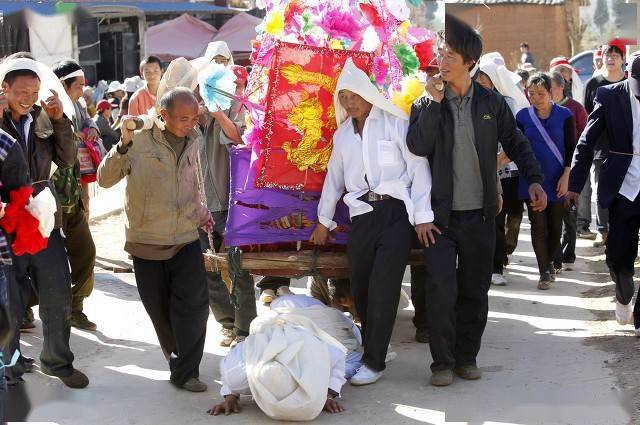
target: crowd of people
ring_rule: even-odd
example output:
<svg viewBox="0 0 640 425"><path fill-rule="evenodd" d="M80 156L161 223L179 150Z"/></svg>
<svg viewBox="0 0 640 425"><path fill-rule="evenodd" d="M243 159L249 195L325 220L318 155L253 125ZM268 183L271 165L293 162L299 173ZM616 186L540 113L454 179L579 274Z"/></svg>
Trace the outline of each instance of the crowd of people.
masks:
<svg viewBox="0 0 640 425"><path fill-rule="evenodd" d="M538 290L550 290L557 274L574 266L576 238L594 239L594 247L606 246L607 263L616 286L616 318L620 324L633 324L640 337L640 308L632 309L634 267L640 224L640 102L640 57L625 58L625 50L614 42L603 45L595 75L584 85L566 57L553 58L546 72L539 72L527 43L521 44L522 67L511 72L500 53L484 53L481 36L466 24L447 14L445 35L439 48L437 69L430 69L424 93L408 115L385 98L365 72L348 59L337 81L334 103L337 128L310 243L325 246L336 226L334 215L340 199L348 206L352 224L347 249L350 276L333 284L349 286L355 314L347 316L331 301L290 294L288 279L268 275L258 282L261 302L271 303L270 313L257 317L254 276L244 272L237 276L234 302L219 272L206 271L202 251L222 248L229 205L229 148L242 145L247 107L235 99L227 110L207 108L197 90L198 76L212 62L232 70L239 95L248 80L247 68L236 65L225 42L211 42L202 58L191 61L180 58L165 66L159 58L150 56L140 62L140 77L99 83L88 91L82 66L69 59L47 68L23 51L0 62L0 193L3 204L2 215L17 215L16 190L29 186L35 195L49 189L55 196L56 216L33 215L38 223L53 222L46 246L24 253L12 252L19 234L5 231L0 234L0 341L6 368L0 369L0 404L6 385L19 386L36 361L19 353L20 333L34 327L32 308L38 304L43 336L40 370L72 388L85 388L90 379L75 367L69 342L71 326L90 331L98 329L84 312L83 301L93 292L96 251L89 226L89 184L94 181L106 189L126 178L124 250L131 256L140 299L153 324L175 386L194 393L208 390L199 377L210 309L221 328L221 345L232 348L220 365L223 401L210 409L211 415L238 413L240 394L250 394L269 417L285 420L310 420L324 410L338 414L344 409L336 399L347 381L357 386L375 383L395 355L389 348L401 292L402 280L412 247L424 249L424 265L411 268L417 342L428 342L433 360L430 381L433 386L451 386L454 374L469 381L482 378L476 360L487 321L489 287L508 284L504 271L517 245L525 205L539 274ZM598 191L596 234L590 231L592 189Z"/></svg>

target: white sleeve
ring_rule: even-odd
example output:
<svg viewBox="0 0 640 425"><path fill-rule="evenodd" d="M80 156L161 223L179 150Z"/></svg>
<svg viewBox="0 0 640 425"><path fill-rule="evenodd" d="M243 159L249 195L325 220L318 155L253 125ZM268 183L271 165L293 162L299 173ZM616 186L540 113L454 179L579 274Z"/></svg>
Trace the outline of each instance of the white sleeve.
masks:
<svg viewBox="0 0 640 425"><path fill-rule="evenodd" d="M339 394L340 394L342 386L346 383L345 374L345 368L346 355L338 348L333 346L329 346L329 353L331 361L331 369L329 383L329 389Z"/></svg>
<svg viewBox="0 0 640 425"><path fill-rule="evenodd" d="M337 203L343 195L345 191L345 187L344 168L342 156L337 147L334 140L334 145L330 159L328 163L328 167L318 207L318 221L330 230L334 230L338 224L333 220L335 213Z"/></svg>
<svg viewBox="0 0 640 425"><path fill-rule="evenodd" d="M408 122L404 120L398 120L400 127L400 132L402 152L405 161L407 165L407 172L411 180L410 196L414 207L414 220L415 224L430 223L434 221L434 214L431 205L431 196L432 178L429 163L426 157L420 157L415 155L409 151L406 141L406 137L408 130Z"/></svg>
<svg viewBox="0 0 640 425"><path fill-rule="evenodd" d="M250 394L250 390L246 373L246 365L243 352L243 343L241 342L234 347L220 362L220 371L222 386L220 392L221 396L223 397L230 394L234 394L238 395L243 394L245 395Z"/></svg>

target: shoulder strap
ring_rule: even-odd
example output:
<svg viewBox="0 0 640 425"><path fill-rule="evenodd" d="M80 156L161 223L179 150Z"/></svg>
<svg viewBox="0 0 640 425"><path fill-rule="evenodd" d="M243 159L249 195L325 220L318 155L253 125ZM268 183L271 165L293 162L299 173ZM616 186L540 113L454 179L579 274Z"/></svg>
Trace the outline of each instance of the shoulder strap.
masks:
<svg viewBox="0 0 640 425"><path fill-rule="evenodd" d="M547 146L552 153L561 165L564 166L564 161L563 157L555 143L554 143L546 130L543 126L536 114L534 107L529 107L528 110L529 116L544 140Z"/></svg>

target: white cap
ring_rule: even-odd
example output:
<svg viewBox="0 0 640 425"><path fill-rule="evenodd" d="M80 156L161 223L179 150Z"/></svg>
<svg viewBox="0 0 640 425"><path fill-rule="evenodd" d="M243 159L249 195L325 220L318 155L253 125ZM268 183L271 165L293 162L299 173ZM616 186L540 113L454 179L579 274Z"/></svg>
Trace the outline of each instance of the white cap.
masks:
<svg viewBox="0 0 640 425"><path fill-rule="evenodd" d="M125 91L124 88L123 84L122 84L118 81L112 81L109 85L107 91L107 93L112 93L118 91Z"/></svg>
<svg viewBox="0 0 640 425"><path fill-rule="evenodd" d="M139 87L137 82L134 77L129 77L124 80L124 82L121 87L127 92L131 93L137 91Z"/></svg>

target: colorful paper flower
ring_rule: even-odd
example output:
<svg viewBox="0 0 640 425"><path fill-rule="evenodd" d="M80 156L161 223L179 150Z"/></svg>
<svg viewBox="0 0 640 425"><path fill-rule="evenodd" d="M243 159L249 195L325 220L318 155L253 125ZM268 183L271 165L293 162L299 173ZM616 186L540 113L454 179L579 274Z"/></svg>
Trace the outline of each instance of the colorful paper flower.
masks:
<svg viewBox="0 0 640 425"><path fill-rule="evenodd" d="M328 9L318 24L327 34L331 38L345 38L353 40L357 40L360 39L363 30L360 23L354 15L352 11L345 11L336 8Z"/></svg>
<svg viewBox="0 0 640 425"><path fill-rule="evenodd" d="M402 88L400 92L394 92L391 99L394 104L408 114L410 114L412 104L424 94L424 86L420 80L416 77L411 77L409 78L405 78L402 82Z"/></svg>
<svg viewBox="0 0 640 425"><path fill-rule="evenodd" d="M420 63L413 49L407 45L403 44L397 44L393 46L393 50L402 67L402 71L405 76L410 75L414 73L419 69Z"/></svg>
<svg viewBox="0 0 640 425"><path fill-rule="evenodd" d="M267 15L265 23L265 32L271 35L277 36L282 34L284 31L284 15L282 11L272 11Z"/></svg>
<svg viewBox="0 0 640 425"><path fill-rule="evenodd" d="M221 64L213 63L198 75L198 79L200 94L206 106L210 111L227 110L231 107L232 97L235 93L236 89L236 77L232 70Z"/></svg>

